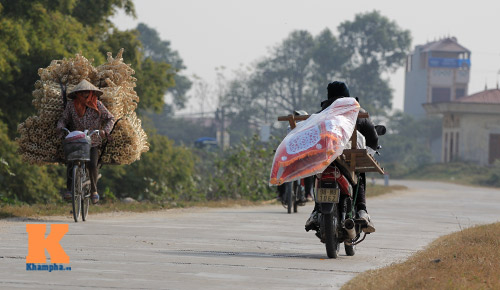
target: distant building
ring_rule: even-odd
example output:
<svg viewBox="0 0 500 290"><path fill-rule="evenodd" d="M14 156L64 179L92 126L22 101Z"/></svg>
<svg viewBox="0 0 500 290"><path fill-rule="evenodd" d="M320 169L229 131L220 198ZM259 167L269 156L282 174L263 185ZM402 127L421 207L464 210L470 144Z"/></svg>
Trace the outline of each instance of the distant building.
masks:
<svg viewBox="0 0 500 290"><path fill-rule="evenodd" d="M451 37L421 45L417 45L412 53L407 57L405 79L404 112L414 117L419 118L425 116L425 111L421 105L425 103L446 102L455 100L468 94L468 89L470 66L470 51L458 43L456 37Z"/></svg>
<svg viewBox="0 0 500 290"><path fill-rule="evenodd" d="M424 104L425 111L430 114L443 114L442 155L441 161L445 163L456 160L471 161L483 165L488 165L493 164L495 160L500 160L500 91L497 86L497 89L486 90L472 95L441 102L435 102Z"/></svg>

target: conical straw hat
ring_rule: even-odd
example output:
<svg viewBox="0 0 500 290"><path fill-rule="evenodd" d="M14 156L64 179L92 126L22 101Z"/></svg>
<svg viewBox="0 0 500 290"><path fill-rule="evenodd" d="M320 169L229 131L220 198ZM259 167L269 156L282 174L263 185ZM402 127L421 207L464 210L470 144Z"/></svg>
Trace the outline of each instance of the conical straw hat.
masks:
<svg viewBox="0 0 500 290"><path fill-rule="evenodd" d="M68 98L73 99L76 97L76 92L85 91L94 91L97 95L98 98L100 96L104 93L92 84L86 80L84 79L68 94Z"/></svg>

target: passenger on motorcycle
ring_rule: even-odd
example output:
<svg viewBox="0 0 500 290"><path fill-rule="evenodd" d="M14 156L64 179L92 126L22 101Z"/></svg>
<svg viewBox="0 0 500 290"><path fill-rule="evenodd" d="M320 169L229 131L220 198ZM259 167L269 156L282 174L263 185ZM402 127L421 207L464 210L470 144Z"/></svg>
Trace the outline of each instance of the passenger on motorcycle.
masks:
<svg viewBox="0 0 500 290"><path fill-rule="evenodd" d="M76 130L80 131L89 130L87 131L99 130L100 135L92 135L91 139L90 162L87 163L91 185L91 198L94 205L99 201L99 195L97 191L98 167L99 148L103 139L107 138L113 127L114 121L114 117L98 99L103 92L86 80L82 80L68 95L69 100L57 125L57 128L60 132L61 139L64 137L63 127L72 131ZM68 163L67 172L67 190L63 196L65 200L71 200L71 167Z"/></svg>
<svg viewBox="0 0 500 290"><path fill-rule="evenodd" d="M366 204L366 178L365 173L361 173L358 179L358 183L359 187L355 205L357 209L359 218L365 219L367 222L366 232L375 232L374 226L367 211ZM374 150L378 150L378 135L374 125L369 118L362 118L357 120L357 130L366 138L366 145ZM337 81L328 84L327 89L328 95L328 99L321 102L321 108L320 112L324 110L336 100L345 97L350 97L349 89L345 83ZM317 221L318 205L317 203L310 217L306 223L306 229L312 227ZM362 108L360 112L364 111Z"/></svg>

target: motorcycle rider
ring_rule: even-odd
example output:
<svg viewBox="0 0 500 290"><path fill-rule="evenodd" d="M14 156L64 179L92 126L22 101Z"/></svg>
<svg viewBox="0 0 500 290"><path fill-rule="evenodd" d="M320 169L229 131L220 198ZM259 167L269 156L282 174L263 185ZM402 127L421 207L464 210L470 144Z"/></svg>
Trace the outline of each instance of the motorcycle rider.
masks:
<svg viewBox="0 0 500 290"><path fill-rule="evenodd" d="M366 220L368 226L363 230L368 233L375 232L375 228L367 211L366 204L366 178L365 173L360 173L358 180L358 186L359 186L355 205L357 209L357 214L359 218ZM321 102L321 108L320 113L322 111L332 104L337 99L345 97L350 97L348 86L343 82L335 81L328 84L327 89L328 95L328 99ZM366 145L376 150L378 146L378 135L374 125L369 118L357 119L356 126L357 124L357 130L366 138ZM306 230L314 228L318 226L318 219L319 205L316 203L313 211L305 226ZM362 108L359 112L365 112Z"/></svg>

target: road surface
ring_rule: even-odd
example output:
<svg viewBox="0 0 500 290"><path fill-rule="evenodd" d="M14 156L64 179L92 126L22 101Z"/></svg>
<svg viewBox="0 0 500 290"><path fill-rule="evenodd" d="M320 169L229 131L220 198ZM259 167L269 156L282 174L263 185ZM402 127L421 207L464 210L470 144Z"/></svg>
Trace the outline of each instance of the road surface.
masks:
<svg viewBox="0 0 500 290"><path fill-rule="evenodd" d="M328 259L324 247L312 232L304 232L304 224L312 209L312 203L300 208L298 214L287 214L281 205L210 209L204 208L168 210L141 214L122 213L90 215L87 222L73 223L70 216L31 220L19 219L0 220L0 289L11 289L204 289L336 289L361 272L401 261L427 245L439 236L478 224L499 222L500 190L444 184L435 182L407 181L408 190L368 199L369 210L377 230L358 246L355 257L347 257L342 247L339 259ZM61 239L61 245L70 257L71 271L26 271L27 240L26 223L69 223L69 232Z"/></svg>

